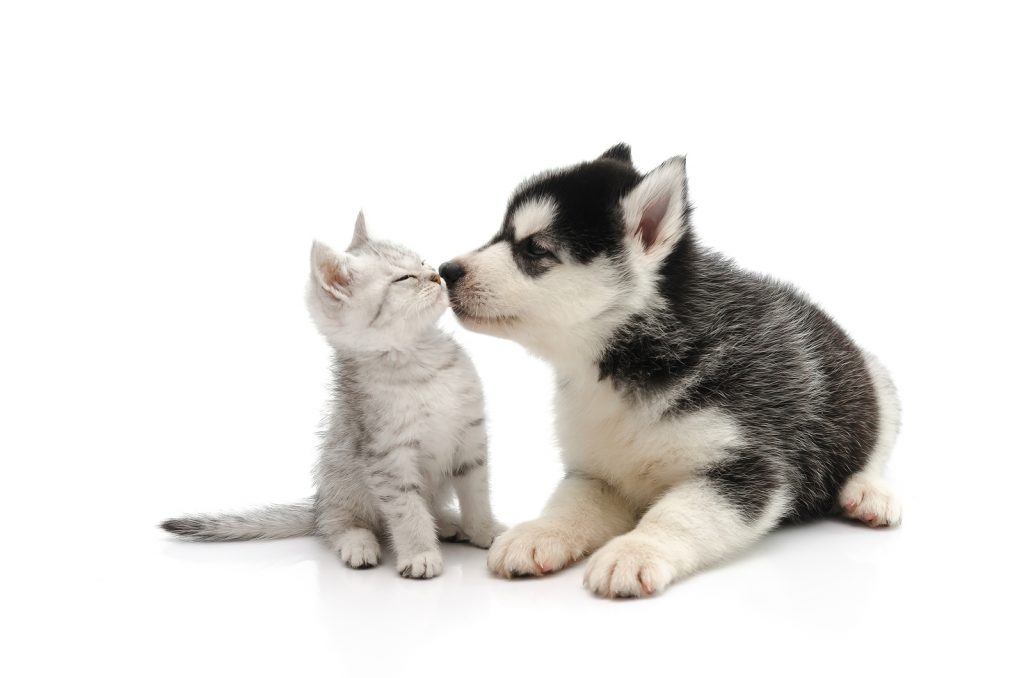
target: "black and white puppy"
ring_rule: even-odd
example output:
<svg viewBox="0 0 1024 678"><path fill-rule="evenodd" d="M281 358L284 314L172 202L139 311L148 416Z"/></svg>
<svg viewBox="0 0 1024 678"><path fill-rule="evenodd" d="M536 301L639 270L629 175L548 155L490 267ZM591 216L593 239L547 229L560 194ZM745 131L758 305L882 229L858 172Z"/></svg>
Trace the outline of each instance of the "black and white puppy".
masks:
<svg viewBox="0 0 1024 678"><path fill-rule="evenodd" d="M487 564L495 573L506 576L552 573L593 552L585 574L585 586L603 596L640 596L658 593L672 582L738 552L780 523L809 520L841 511L873 527L898 524L901 510L881 478L899 426L899 404L889 375L876 359L856 346L830 317L790 286L745 271L699 244L691 227L684 157L671 158L645 175L633 168L629 146L618 144L593 161L535 176L516 189L499 232L486 245L441 266L456 315L468 329L515 340L553 364L557 374L556 426L567 474L538 519L517 526L494 541Z"/></svg>

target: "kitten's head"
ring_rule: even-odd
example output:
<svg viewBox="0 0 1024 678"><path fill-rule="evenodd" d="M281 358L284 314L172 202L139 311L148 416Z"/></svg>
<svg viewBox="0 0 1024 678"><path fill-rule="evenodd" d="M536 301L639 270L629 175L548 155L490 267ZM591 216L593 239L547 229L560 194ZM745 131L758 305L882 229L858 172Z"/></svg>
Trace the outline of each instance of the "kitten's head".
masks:
<svg viewBox="0 0 1024 678"><path fill-rule="evenodd" d="M311 254L311 276L306 301L312 317L319 330L335 348L350 350L388 350L409 345L435 324L448 306L446 285L436 272L412 251L389 242L374 240L368 236L363 215L359 214L351 244L345 252L337 252L319 242L314 242Z"/></svg>

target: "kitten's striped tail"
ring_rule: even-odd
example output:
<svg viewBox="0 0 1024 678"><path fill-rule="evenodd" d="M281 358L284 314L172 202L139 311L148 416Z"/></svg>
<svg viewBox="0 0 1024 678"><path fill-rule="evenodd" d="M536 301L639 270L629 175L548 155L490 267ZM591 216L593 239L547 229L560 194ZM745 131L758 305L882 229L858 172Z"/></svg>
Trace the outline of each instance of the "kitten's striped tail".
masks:
<svg viewBox="0 0 1024 678"><path fill-rule="evenodd" d="M209 514L189 515L163 522L160 527L184 539L196 541L224 541L274 539L315 534L313 499L286 505L274 505L234 514Z"/></svg>

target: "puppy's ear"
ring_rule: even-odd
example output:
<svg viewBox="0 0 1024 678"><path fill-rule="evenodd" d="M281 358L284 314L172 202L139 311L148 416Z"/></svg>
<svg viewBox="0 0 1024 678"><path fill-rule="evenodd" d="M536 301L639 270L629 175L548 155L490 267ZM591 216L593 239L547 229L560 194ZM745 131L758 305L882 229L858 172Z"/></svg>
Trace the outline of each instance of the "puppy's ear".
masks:
<svg viewBox="0 0 1024 678"><path fill-rule="evenodd" d="M353 251L365 245L370 240L366 226L364 214L361 210L357 216L353 233L352 239L346 251Z"/></svg>
<svg viewBox="0 0 1024 678"><path fill-rule="evenodd" d="M626 237L640 247L644 253L660 260L672 250L674 246L683 235L687 226L686 220L687 204L687 185L685 157L677 156L668 160L647 174L635 188L622 199L621 203L626 229Z"/></svg>
<svg viewBox="0 0 1024 678"><path fill-rule="evenodd" d="M348 255L335 253L330 247L318 241L314 241L311 252L311 275L315 283L326 293L337 300L344 300L350 297L351 293L350 287L352 279Z"/></svg>
<svg viewBox="0 0 1024 678"><path fill-rule="evenodd" d="M624 143L620 143L606 150L598 159L601 160L615 160L632 166L631 149L629 145Z"/></svg>

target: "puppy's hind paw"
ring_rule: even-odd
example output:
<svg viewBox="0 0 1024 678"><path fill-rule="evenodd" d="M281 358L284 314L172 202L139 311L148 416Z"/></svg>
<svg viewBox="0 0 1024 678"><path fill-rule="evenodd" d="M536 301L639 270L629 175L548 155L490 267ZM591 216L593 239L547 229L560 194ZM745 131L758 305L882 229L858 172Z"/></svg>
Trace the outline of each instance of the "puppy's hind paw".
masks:
<svg viewBox="0 0 1024 678"><path fill-rule="evenodd" d="M860 521L872 527L894 527L900 525L902 518L902 510L899 502L881 478L862 474L855 474L847 482L840 494L839 503L846 516Z"/></svg>

